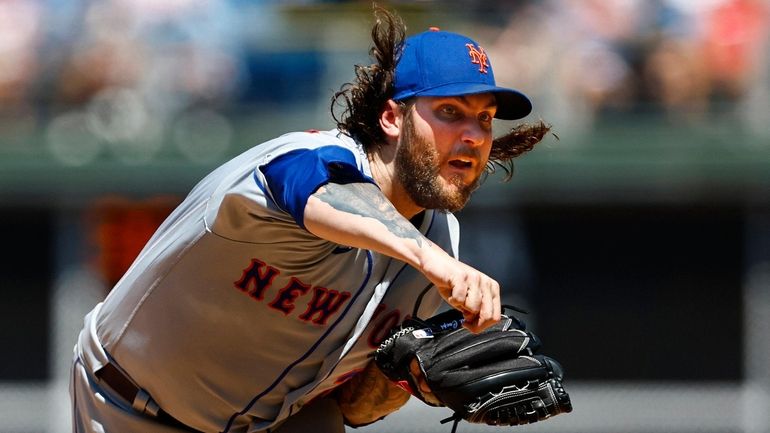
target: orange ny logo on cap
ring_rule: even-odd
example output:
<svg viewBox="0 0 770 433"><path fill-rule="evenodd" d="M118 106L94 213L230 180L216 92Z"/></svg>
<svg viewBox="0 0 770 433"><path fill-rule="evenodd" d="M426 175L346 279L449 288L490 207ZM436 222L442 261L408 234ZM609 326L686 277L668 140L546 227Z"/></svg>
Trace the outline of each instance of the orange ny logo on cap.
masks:
<svg viewBox="0 0 770 433"><path fill-rule="evenodd" d="M487 55L483 48L467 42L466 47L468 48L470 57L471 59L471 63L479 65L479 72L483 73L487 73L489 65Z"/></svg>

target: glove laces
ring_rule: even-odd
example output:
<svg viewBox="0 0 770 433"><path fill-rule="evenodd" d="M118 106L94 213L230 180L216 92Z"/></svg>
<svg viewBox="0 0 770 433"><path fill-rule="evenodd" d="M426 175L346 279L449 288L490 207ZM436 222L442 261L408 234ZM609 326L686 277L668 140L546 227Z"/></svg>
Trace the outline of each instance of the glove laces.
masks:
<svg viewBox="0 0 770 433"><path fill-rule="evenodd" d="M451 433L456 433L457 429L457 427L462 419L462 418L459 414L455 413L451 417L444 419L439 422L442 424L444 424L448 422L453 421L452 430L451 428Z"/></svg>

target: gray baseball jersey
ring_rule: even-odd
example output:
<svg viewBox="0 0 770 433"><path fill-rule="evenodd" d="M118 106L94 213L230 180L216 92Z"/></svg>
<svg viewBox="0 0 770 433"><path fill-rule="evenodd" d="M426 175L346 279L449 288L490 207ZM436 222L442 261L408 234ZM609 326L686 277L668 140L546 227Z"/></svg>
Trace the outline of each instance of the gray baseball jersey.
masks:
<svg viewBox="0 0 770 433"><path fill-rule="evenodd" d="M402 262L371 251L346 247L316 237L304 228L302 213L308 196L326 182L373 182L363 147L346 135L334 131L290 133L245 151L204 178L161 226L105 300L88 315L75 352L87 370L94 372L110 360L119 366L167 412L185 424L203 431L256 431L268 428L361 370L385 333L411 312L417 296L429 282L418 271ZM457 258L459 229L454 215L427 210L418 230ZM423 300L420 315L433 314L442 302L435 290L430 290Z"/></svg>

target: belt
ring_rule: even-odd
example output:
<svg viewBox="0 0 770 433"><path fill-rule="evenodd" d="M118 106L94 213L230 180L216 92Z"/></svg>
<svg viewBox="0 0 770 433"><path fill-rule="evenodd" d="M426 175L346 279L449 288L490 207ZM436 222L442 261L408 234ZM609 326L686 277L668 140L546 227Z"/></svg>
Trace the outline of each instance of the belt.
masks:
<svg viewBox="0 0 770 433"><path fill-rule="evenodd" d="M137 386L118 368L112 364L108 363L95 372L95 376L101 381L105 383L113 390L131 404L133 409L140 413L149 415L156 419L160 422L171 426L178 427L191 432L198 432L198 431L182 423L174 418L158 406L146 391Z"/></svg>

